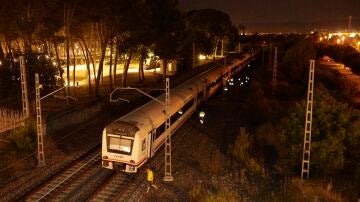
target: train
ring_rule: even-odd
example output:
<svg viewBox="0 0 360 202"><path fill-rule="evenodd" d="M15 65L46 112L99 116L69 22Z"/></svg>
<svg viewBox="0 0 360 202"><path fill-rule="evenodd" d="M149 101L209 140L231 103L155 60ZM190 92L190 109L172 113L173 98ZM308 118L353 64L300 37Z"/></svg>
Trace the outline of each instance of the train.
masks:
<svg viewBox="0 0 360 202"><path fill-rule="evenodd" d="M155 100L151 100L143 105L107 125L104 129L102 135L102 151L101 155L103 168L117 170L129 173L136 173L140 167L144 165L150 158L154 156L161 146L165 143L167 136L165 131L167 117L164 110L164 106ZM233 75L240 72L244 68L255 58L256 53L246 53L240 58L229 60L229 64L214 67L190 79L171 89L168 111L170 118L170 135L174 134L199 107L204 102L225 84L225 81ZM165 103L165 93L156 98Z"/></svg>

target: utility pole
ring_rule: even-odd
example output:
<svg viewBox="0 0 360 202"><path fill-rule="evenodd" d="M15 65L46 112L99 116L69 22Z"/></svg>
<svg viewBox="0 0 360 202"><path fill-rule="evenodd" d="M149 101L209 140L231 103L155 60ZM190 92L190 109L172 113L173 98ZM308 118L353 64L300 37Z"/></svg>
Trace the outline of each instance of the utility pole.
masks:
<svg viewBox="0 0 360 202"><path fill-rule="evenodd" d="M348 32L350 32L352 28L352 16L348 16Z"/></svg>
<svg viewBox="0 0 360 202"><path fill-rule="evenodd" d="M36 120L37 126L37 140L38 158L38 167L44 167L45 165L44 151L43 142L43 134L41 110L40 90L39 77L38 73L36 73L35 75L35 79L36 97L36 110L37 122Z"/></svg>
<svg viewBox="0 0 360 202"><path fill-rule="evenodd" d="M171 140L170 121L169 107L170 99L170 89L169 78L166 78L166 98L165 103L166 123L166 136L167 136L165 144L165 172L163 180L166 181L172 181L174 180L172 176L171 151Z"/></svg>
<svg viewBox="0 0 360 202"><path fill-rule="evenodd" d="M270 41L269 50L269 61L268 62L270 67L271 67L272 61L272 44Z"/></svg>
<svg viewBox="0 0 360 202"><path fill-rule="evenodd" d="M264 66L265 62L264 64L265 58L265 48L266 47L262 46L262 67L264 67Z"/></svg>
<svg viewBox="0 0 360 202"><path fill-rule="evenodd" d="M193 42L192 47L193 55L192 53L193 57L192 63L193 61L192 65L193 70L194 69L196 65L196 48L195 50L196 46L195 48L195 42Z"/></svg>
<svg viewBox="0 0 360 202"><path fill-rule="evenodd" d="M275 47L274 50L274 54L273 69L273 73L272 88L272 94L273 96L276 88L277 82L277 47Z"/></svg>
<svg viewBox="0 0 360 202"><path fill-rule="evenodd" d="M20 59L20 65L21 81L22 99L23 117L24 115L26 119L27 118L30 116L29 109L28 91L27 84L26 74L25 65L25 61L24 56L20 56L19 61Z"/></svg>
<svg viewBox="0 0 360 202"><path fill-rule="evenodd" d="M165 103L162 101L156 98L137 88L126 87L126 88L122 87L118 87L113 90L110 94L110 102L117 102L118 100L122 100L128 102L129 102L129 100L121 99L123 98L113 99L113 97L114 93L118 90L135 90L144 95L154 100L159 103L165 107L165 115L166 119L165 126L165 132L166 136L165 145L165 171L163 179L165 181L173 181L174 179L172 175L172 167L171 158L172 160L171 151L171 134L170 125L171 127L170 116L169 108L170 102L170 79L166 77L165 98ZM163 89L158 89L161 90L165 90Z"/></svg>
<svg viewBox="0 0 360 202"><path fill-rule="evenodd" d="M221 43L221 57L225 56L224 55L224 41L222 38Z"/></svg>
<svg viewBox="0 0 360 202"><path fill-rule="evenodd" d="M313 102L313 97L314 81L315 61L316 60L310 60L309 78L308 81L308 91L307 100L306 113L305 120L306 118L305 125L304 139L303 150L303 157L302 162L301 179L303 180L306 175L307 180L309 178L310 158L311 137L312 120Z"/></svg>

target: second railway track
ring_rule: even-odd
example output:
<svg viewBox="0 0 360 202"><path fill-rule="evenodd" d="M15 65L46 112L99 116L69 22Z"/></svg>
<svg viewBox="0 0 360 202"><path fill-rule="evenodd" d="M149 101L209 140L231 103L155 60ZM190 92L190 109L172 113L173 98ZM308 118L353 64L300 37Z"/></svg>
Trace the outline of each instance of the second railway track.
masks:
<svg viewBox="0 0 360 202"><path fill-rule="evenodd" d="M27 193L21 200L28 201L61 201L65 199L70 194L75 190L81 187L82 182L87 180L90 177L94 175L97 171L101 169L100 162L100 144L89 151L67 166L59 172L55 174L43 183L38 187Z"/></svg>

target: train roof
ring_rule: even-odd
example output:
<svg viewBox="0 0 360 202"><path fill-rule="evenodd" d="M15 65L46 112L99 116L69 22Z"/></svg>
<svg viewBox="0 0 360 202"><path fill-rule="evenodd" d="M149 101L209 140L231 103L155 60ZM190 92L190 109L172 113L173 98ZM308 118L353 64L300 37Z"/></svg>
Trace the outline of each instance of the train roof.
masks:
<svg viewBox="0 0 360 202"><path fill-rule="evenodd" d="M204 88L204 81L207 80L214 81L220 76L227 71L235 66L239 65L244 59L240 60L238 59L229 60L228 66L225 66L212 68L197 76L193 78L188 80L172 89L171 88L170 95L170 105L168 110L170 115L174 114L190 100L196 96L198 92ZM109 128L114 130L125 127L131 128L132 126L138 130L138 129L149 131L163 123L165 116L165 106L156 101L152 100L125 115L116 121L107 126L107 130ZM156 98L164 103L165 103L165 93L160 96ZM132 133L134 136L135 132Z"/></svg>
<svg viewBox="0 0 360 202"><path fill-rule="evenodd" d="M150 130L162 123L166 116L165 111L165 106L156 101L152 100L138 108L122 117L119 120L128 122L135 125L139 128L147 130ZM197 94L198 90L203 81L199 80L190 82L187 81L171 90L170 95L170 99L169 114L171 115L175 113ZM165 104L165 96L164 94L156 98L159 100Z"/></svg>
<svg viewBox="0 0 360 202"><path fill-rule="evenodd" d="M136 133L139 129L136 125L137 124L133 124L119 120L113 122L109 125L106 127L107 134L110 134L122 136L134 137Z"/></svg>

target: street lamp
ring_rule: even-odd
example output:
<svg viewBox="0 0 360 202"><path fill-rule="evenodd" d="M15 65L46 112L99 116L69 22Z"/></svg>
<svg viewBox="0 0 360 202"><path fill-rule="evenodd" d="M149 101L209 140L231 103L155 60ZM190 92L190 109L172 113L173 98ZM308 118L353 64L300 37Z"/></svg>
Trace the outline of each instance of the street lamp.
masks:
<svg viewBox="0 0 360 202"><path fill-rule="evenodd" d="M170 96L170 83L169 78L166 78L165 99L165 103L162 101L156 98L137 88L127 87L118 87L113 90L110 94L110 102L116 102L120 100L122 100L128 102L130 101L125 99L120 98L114 99L113 98L114 93L118 90L135 90L144 95L154 100L164 106L165 108L166 123L165 126L166 126L165 131L166 136L165 147L165 170L163 180L166 181L172 181L174 180L172 176L171 155L171 145L170 116L169 112ZM158 89L161 90L165 90L163 89Z"/></svg>

